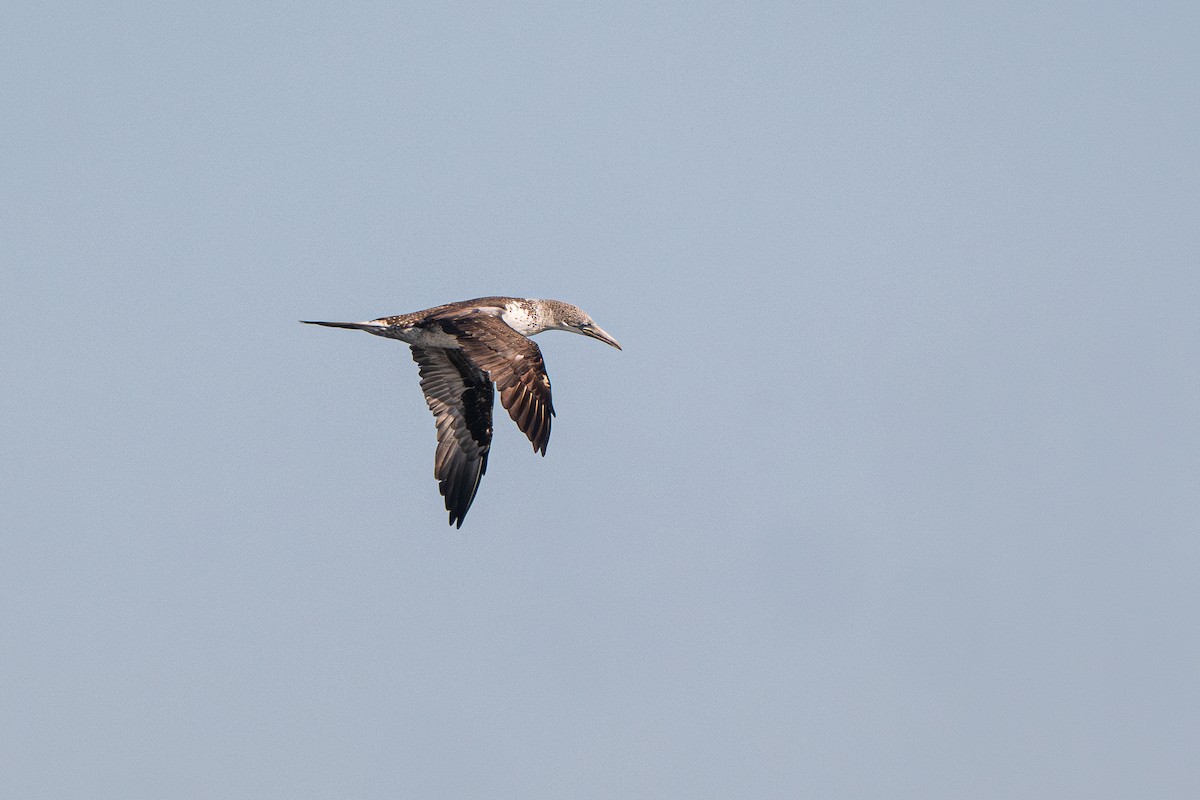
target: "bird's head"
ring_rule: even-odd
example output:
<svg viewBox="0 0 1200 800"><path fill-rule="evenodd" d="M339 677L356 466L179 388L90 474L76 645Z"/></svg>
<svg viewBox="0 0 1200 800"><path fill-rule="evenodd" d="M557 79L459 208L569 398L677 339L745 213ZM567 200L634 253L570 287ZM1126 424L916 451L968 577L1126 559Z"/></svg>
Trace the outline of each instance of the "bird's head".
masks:
<svg viewBox="0 0 1200 800"><path fill-rule="evenodd" d="M620 350L621 346L615 339L598 326L586 312L574 305L559 301L544 301L551 310L555 321L548 329L562 330L580 334L594 338Z"/></svg>

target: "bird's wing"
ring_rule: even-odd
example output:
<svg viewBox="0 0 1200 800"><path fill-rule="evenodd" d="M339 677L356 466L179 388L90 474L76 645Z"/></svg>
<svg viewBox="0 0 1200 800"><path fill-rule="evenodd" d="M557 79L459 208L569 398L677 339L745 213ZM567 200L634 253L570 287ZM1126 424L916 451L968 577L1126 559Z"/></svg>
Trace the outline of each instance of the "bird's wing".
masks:
<svg viewBox="0 0 1200 800"><path fill-rule="evenodd" d="M472 364L463 352L451 349L412 345L411 350L420 372L422 389L429 407L436 419L438 445L435 458L435 474L449 514L449 522L459 528L472 503L486 468L492 433L493 386L484 371Z"/></svg>
<svg viewBox="0 0 1200 800"><path fill-rule="evenodd" d="M515 331L496 316L478 315L439 320L443 330L456 336L465 354L475 366L485 371L500 392L501 402L521 431L528 437L535 451L545 454L551 428L551 418L554 414L550 383L539 346L531 340Z"/></svg>

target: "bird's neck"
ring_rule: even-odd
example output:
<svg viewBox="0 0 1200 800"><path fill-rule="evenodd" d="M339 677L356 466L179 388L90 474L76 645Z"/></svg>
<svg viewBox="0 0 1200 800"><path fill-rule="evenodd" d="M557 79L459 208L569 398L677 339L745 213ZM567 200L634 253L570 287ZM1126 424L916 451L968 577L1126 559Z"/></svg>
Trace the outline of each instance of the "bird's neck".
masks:
<svg viewBox="0 0 1200 800"><path fill-rule="evenodd" d="M522 335L529 336L542 332L549 327L548 322L551 318L542 301L531 299L522 299L508 302L501 313L501 317L505 323Z"/></svg>

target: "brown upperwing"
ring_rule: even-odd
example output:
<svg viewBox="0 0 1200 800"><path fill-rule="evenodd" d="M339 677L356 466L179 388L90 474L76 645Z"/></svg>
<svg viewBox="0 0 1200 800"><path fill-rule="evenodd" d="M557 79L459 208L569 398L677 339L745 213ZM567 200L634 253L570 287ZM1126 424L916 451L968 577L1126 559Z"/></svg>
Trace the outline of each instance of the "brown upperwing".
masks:
<svg viewBox="0 0 1200 800"><path fill-rule="evenodd" d="M464 353L475 366L485 371L500 392L501 402L521 431L528 437L534 449L544 455L550 434L553 411L550 383L539 347L531 340L513 330L498 317L480 315L443 319L438 321L444 331L457 336Z"/></svg>

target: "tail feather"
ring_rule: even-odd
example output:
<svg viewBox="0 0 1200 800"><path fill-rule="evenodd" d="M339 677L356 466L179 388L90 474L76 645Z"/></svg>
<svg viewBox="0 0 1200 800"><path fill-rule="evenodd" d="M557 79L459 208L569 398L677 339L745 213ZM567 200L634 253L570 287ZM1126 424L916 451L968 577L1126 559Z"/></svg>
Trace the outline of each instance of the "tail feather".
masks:
<svg viewBox="0 0 1200 800"><path fill-rule="evenodd" d="M300 320L305 324L311 324L338 328L362 330L370 330L382 327L381 323L367 322L342 322L314 321Z"/></svg>

